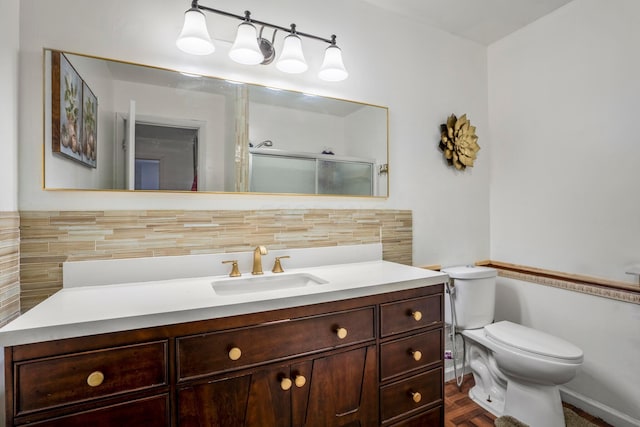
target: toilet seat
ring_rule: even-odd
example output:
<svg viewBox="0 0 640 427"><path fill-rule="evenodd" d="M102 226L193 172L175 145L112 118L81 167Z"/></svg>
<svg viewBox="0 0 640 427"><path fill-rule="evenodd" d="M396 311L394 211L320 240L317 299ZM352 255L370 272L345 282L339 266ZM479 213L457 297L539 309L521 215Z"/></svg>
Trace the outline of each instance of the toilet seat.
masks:
<svg viewBox="0 0 640 427"><path fill-rule="evenodd" d="M507 321L500 321L484 327L485 333L488 339L492 340L505 347L512 348L534 355L542 356L566 362L581 363L583 360L583 353L580 348L566 341L552 335L527 327Z"/></svg>

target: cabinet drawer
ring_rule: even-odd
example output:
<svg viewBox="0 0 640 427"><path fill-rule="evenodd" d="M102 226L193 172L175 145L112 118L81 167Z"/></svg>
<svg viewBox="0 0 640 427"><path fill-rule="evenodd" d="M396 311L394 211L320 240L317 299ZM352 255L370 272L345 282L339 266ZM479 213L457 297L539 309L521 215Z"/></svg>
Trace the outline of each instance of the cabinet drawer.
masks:
<svg viewBox="0 0 640 427"><path fill-rule="evenodd" d="M442 310L442 296L438 294L430 296L400 301L381 305L381 336L384 337L394 334L414 330L442 322L443 317Z"/></svg>
<svg viewBox="0 0 640 427"><path fill-rule="evenodd" d="M391 377L423 368L431 364L439 362L443 356L442 341L442 329L438 329L405 338L388 342L381 345L381 380L383 381Z"/></svg>
<svg viewBox="0 0 640 427"><path fill-rule="evenodd" d="M15 365L15 414L19 415L33 411L134 391L142 390L167 384L167 341L154 342L106 349L17 363Z"/></svg>
<svg viewBox="0 0 640 427"><path fill-rule="evenodd" d="M442 375L442 369L438 368L419 375L381 387L380 392L381 417L383 421L387 421L404 414L408 414L419 410L435 403L441 402L443 394ZM419 399L416 394L419 393Z"/></svg>
<svg viewBox="0 0 640 427"><path fill-rule="evenodd" d="M440 426L444 425L444 421L443 406L439 406L428 411L411 418L402 421L392 425L391 427L419 427Z"/></svg>
<svg viewBox="0 0 640 427"><path fill-rule="evenodd" d="M162 395L133 401L71 415L61 417L51 420L27 424L30 426L45 427L88 427L136 426L155 427L169 427L169 399L168 395Z"/></svg>
<svg viewBox="0 0 640 427"><path fill-rule="evenodd" d="M193 336L177 338L178 378L182 380L264 363L299 355L335 348L374 339L374 307L366 308L306 318L287 320L244 328Z"/></svg>

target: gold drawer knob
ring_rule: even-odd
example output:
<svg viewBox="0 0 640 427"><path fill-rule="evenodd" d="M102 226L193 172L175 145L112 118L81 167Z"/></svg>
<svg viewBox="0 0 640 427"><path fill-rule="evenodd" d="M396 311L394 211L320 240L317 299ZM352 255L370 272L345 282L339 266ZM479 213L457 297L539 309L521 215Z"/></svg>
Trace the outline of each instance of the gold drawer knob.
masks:
<svg viewBox="0 0 640 427"><path fill-rule="evenodd" d="M348 332L346 328L343 328L341 327L336 329L336 333L339 339L343 339L347 337Z"/></svg>
<svg viewBox="0 0 640 427"><path fill-rule="evenodd" d="M415 311L411 313L411 318L412 316L415 321L420 321L422 318L422 313L419 311Z"/></svg>
<svg viewBox="0 0 640 427"><path fill-rule="evenodd" d="M98 371L93 371L87 378L87 384L91 387L95 387L99 386L103 383L104 379L104 375L102 372Z"/></svg>
<svg viewBox="0 0 640 427"><path fill-rule="evenodd" d="M411 392L412 399L415 403L419 403L421 401L422 397L420 393L418 392Z"/></svg>
<svg viewBox="0 0 640 427"><path fill-rule="evenodd" d="M237 347L234 347L230 349L228 355L231 360L235 361L239 359L241 359L240 358L242 354L241 349Z"/></svg>
<svg viewBox="0 0 640 427"><path fill-rule="evenodd" d="M286 391L290 389L291 388L293 383L292 382L290 378L282 378L280 382L281 389Z"/></svg>
<svg viewBox="0 0 640 427"><path fill-rule="evenodd" d="M421 351L417 350L413 351L411 351L411 354L412 356L415 361L420 361L422 357L422 355Z"/></svg>
<svg viewBox="0 0 640 427"><path fill-rule="evenodd" d="M295 385L299 388L303 387L306 383L306 379L304 376L300 375L296 375L294 381Z"/></svg>

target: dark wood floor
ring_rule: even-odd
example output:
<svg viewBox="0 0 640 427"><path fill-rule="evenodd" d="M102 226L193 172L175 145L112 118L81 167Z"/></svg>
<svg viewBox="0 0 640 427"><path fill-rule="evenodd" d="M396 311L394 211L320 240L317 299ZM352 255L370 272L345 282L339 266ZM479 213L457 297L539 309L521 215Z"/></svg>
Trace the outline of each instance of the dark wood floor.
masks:
<svg viewBox="0 0 640 427"><path fill-rule="evenodd" d="M470 399L468 396L469 389L475 384L472 375L468 374L464 379L461 390L459 390L454 380L445 384L445 427L493 427L495 418L492 414L486 411ZM588 420L599 427L613 427L604 421L589 414L571 405L564 403L564 406L569 408L582 417Z"/></svg>
<svg viewBox="0 0 640 427"><path fill-rule="evenodd" d="M469 391L474 384L473 375L467 374L464 379L461 390L458 389L455 380L445 383L445 427L455 427L459 426L470 427L493 427L495 418L492 414L486 411L470 399L468 395Z"/></svg>

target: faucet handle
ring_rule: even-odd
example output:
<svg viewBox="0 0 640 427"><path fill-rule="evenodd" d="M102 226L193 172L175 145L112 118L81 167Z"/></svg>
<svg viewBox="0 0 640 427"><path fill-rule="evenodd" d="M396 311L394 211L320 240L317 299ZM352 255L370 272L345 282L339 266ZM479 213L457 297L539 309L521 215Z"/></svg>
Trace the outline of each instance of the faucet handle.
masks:
<svg viewBox="0 0 640 427"><path fill-rule="evenodd" d="M229 275L231 277L237 277L241 276L241 274L238 267L238 260L225 260L227 261L222 261L223 264L232 263L232 269Z"/></svg>
<svg viewBox="0 0 640 427"><path fill-rule="evenodd" d="M281 261L279 260L283 259L290 258L290 256L279 256L281 257L276 257L272 271L274 273L280 273L284 272L283 267L282 269Z"/></svg>

